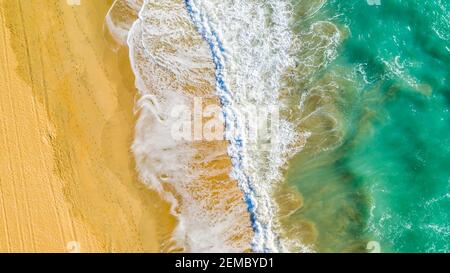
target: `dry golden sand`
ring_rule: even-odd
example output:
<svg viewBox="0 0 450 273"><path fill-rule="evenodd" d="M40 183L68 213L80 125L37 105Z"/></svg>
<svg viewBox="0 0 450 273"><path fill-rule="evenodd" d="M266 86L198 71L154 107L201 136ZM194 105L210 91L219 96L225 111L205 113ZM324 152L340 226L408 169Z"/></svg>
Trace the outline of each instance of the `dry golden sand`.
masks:
<svg viewBox="0 0 450 273"><path fill-rule="evenodd" d="M66 0L0 0L0 243L0 252L65 252L70 241L79 241L81 252L164 251L164 243L169 237L175 221L169 214L169 206L154 193L144 187L136 177L134 161L129 149L133 136L134 118L132 110L135 96L134 79L129 67L127 50L123 48L116 54L112 51L103 31L104 17L113 0L81 0L81 6L69 6Z"/></svg>

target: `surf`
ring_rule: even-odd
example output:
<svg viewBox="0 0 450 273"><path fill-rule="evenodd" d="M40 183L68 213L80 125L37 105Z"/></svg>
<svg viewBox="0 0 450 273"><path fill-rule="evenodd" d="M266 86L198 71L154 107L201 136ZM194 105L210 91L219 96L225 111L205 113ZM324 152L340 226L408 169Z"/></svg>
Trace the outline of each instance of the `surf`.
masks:
<svg viewBox="0 0 450 273"><path fill-rule="evenodd" d="M313 73L334 57L333 49L340 38L330 22L317 22L301 35L294 32L294 8L289 1L240 1L230 2L193 0L161 2L157 1L143 1L138 12L138 2L133 3L123 0L122 5L127 5L126 12L139 15L133 24L109 20L110 31L117 34L116 39L124 43L124 30L128 29L126 42L130 50L130 57L139 93L136 110L139 115L133 147L139 174L144 183L157 191L173 204L172 212L179 220L173 239L175 243L171 249L193 251L246 251L251 246L251 251L262 252L314 251L297 233L289 233L290 227L280 220L300 208L301 196L291 191L286 194L284 177L289 161L302 150L310 137L315 135L303 126L308 117L314 117L316 112L306 113L302 106L308 98L308 94L299 95L293 84ZM176 122L168 113L179 104L192 106L198 96L214 101L221 107L224 120L226 141L215 146L211 155L210 144L206 142L175 141L170 133L172 124ZM218 173L226 177L226 186L213 195L201 177L210 176L218 172L203 162L208 158L209 162L218 160L230 162L230 168L221 168ZM270 134L261 138L252 134L250 129L257 131L266 124L270 115ZM310 48L307 38L321 38L321 48ZM303 50L313 54L312 58L298 58ZM276 197L279 192L285 192L284 202L279 202ZM261 109L265 112L261 120L255 119ZM234 182L239 186L240 193L232 190ZM220 203L212 211L210 203ZM312 6L309 12L313 13L319 8ZM251 225L252 234L245 228ZM199 218L208 218L203 223Z"/></svg>

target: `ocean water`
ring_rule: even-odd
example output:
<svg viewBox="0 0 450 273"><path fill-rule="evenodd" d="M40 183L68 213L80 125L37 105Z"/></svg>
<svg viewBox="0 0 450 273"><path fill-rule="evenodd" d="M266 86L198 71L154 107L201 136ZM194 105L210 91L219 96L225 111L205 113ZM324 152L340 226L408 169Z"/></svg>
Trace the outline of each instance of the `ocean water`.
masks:
<svg viewBox="0 0 450 273"><path fill-rule="evenodd" d="M450 46L450 1L381 1L379 5L371 5L367 1L347 1L329 0L317 12L309 16L301 8L305 1L293 1L297 8L296 30L301 33L315 23L322 21L330 22L338 28L343 37L337 49L336 58L330 63L314 71L312 82L300 79L296 83L298 92L315 94L305 103L315 111L320 110L326 112L315 115L314 120L301 125L307 130L314 131L317 138L310 141L291 163L287 175L287 183L303 195L303 206L283 222L285 226L301 225L306 222L312 236L300 235L318 251L365 251L368 241L377 241L384 252L448 252L450 247ZM320 141L325 138L332 140L325 143ZM325 124L324 116L331 120Z"/></svg>
<svg viewBox="0 0 450 273"><path fill-rule="evenodd" d="M369 246L377 245L385 252L448 252L450 245L450 115L449 111L450 47L450 3L445 0L423 1L379 0L240 0L230 1L208 0L116 0L106 19L108 29L119 44L128 45L138 93L136 108L138 118L133 149L141 179L172 203L172 212L179 220L172 239L164 242L167 251L286 252L310 251L327 252L367 252ZM175 122L169 113L180 104L194 107L198 97L221 108L225 127L225 141L181 141L174 139L171 131ZM276 109L276 126L271 123L271 135L267 138L255 138L249 131L248 116L257 116L263 109Z"/></svg>

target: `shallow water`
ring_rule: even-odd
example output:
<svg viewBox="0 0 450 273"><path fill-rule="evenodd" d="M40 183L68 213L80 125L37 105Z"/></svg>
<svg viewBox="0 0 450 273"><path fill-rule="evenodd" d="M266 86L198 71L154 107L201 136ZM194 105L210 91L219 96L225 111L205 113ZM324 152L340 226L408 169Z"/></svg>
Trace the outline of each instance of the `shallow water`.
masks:
<svg viewBox="0 0 450 273"><path fill-rule="evenodd" d="M448 86L450 77L450 6L448 1L381 1L381 5L370 5L365 1L335 1L326 2L319 11L310 16L305 16L303 1L298 1L296 29L300 33L305 33L314 23L328 21L338 28L342 38L333 61L308 73L309 79L304 78L305 69L300 70L294 88L306 97L304 109L313 114L300 122L300 128L314 133L303 151L291 162L287 177L288 184L296 188L303 195L303 207L282 222L284 227L297 226L303 227L305 222L309 223L308 230L314 230L315 236L302 235L301 228L297 234L307 243L313 244L317 251L366 251L367 241L378 241L383 252L448 252L450 245L450 125L449 101L450 91ZM302 57L314 54L305 51Z"/></svg>

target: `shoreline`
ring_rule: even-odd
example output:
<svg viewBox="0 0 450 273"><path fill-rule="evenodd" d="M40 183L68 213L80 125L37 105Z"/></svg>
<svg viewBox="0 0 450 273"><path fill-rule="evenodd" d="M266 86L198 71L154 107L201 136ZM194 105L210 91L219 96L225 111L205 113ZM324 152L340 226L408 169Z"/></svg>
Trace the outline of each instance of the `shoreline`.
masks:
<svg viewBox="0 0 450 273"><path fill-rule="evenodd" d="M136 85L139 91L140 98L137 107L140 113L136 127L135 141L132 147L142 179L147 185L160 191L163 196L172 201L174 212L179 219L173 238L178 244L177 250L191 252L243 252L250 251L250 243L252 235L251 225L243 195L238 187L237 182L230 174L232 167L232 161L228 153L228 143L223 140L208 141L203 139L194 142L177 140L172 134L171 126L175 120L170 111L181 102L195 108L195 97L207 100L209 104L219 107L220 100L216 93L215 70L208 46L198 33L191 21L183 1L169 1L161 6L154 3L146 3L139 12L139 20L132 25L127 40L131 53L132 67L137 79ZM169 23L163 19L167 14L171 14L174 20ZM160 23L167 23L161 27L161 32L155 33L148 30L160 28ZM173 70L164 68L169 64L178 67ZM183 52L182 62L175 52ZM176 35L182 28L184 35ZM203 122L209 121L207 117L203 115ZM178 12L169 13L170 9ZM160 119L155 119L156 112Z"/></svg>

